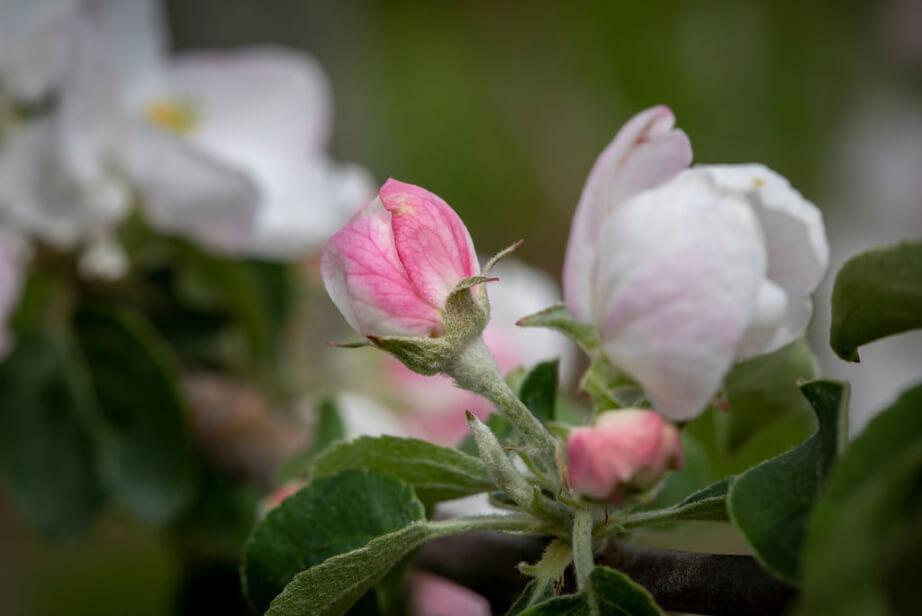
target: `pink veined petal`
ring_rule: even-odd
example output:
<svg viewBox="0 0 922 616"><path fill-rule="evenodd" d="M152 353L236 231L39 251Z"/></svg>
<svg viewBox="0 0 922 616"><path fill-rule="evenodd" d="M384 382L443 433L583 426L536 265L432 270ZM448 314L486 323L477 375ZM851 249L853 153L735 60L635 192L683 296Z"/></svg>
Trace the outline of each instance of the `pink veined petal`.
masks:
<svg viewBox="0 0 922 616"><path fill-rule="evenodd" d="M421 297L434 306L441 308L449 294L461 279L476 275L479 271L479 266L470 235L460 218L439 196L417 186L389 179L380 190L382 204L391 213L395 244L400 260Z"/></svg>
<svg viewBox="0 0 922 616"><path fill-rule="evenodd" d="M321 263L321 272L327 291L350 325L363 335L426 336L443 334L440 309L421 298L410 281L398 256L391 227L391 214L382 207L380 199L376 199L353 218L347 226L332 236L324 247Z"/></svg>
<svg viewBox="0 0 922 616"><path fill-rule="evenodd" d="M719 387L736 354L737 349L753 314L759 285L765 274L765 250L758 223L747 203L734 193L722 194L706 174L690 170L662 186L636 196L612 215L603 228L603 240L610 248L600 264L600 297L605 307L602 335L604 349L613 363L636 379L644 388L656 410L675 420L687 420L701 412Z"/></svg>
<svg viewBox="0 0 922 616"><path fill-rule="evenodd" d="M690 164L692 157L691 146L684 132L673 129L674 117L669 107L657 106L637 114L622 127L613 140L597 159L584 187L574 216L565 258L563 284L565 302L570 313L580 320L591 322L599 317L594 290L598 267L597 253L601 248L599 241L602 224L615 208L633 195L666 181Z"/></svg>

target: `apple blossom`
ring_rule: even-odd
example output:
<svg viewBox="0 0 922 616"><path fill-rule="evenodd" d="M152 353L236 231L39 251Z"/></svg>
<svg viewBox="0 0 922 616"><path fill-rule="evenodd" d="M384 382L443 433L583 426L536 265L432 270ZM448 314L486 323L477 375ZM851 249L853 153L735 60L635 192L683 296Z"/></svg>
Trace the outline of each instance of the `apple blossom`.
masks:
<svg viewBox="0 0 922 616"><path fill-rule="evenodd" d="M577 428L570 433L567 444L568 476L571 487L581 493L596 499L619 503L629 490L648 490L670 469L677 470L684 466L684 457L677 428L654 411L638 409L606 411L598 416L593 426Z"/></svg>
<svg viewBox="0 0 922 616"><path fill-rule="evenodd" d="M333 301L351 326L365 336L439 337L445 334L444 309L447 298L461 280L477 275L480 270L472 240L461 219L440 197L420 187L390 179L382 186L378 197L352 218L348 225L330 238L324 246L321 267L324 284Z"/></svg>
<svg viewBox="0 0 922 616"><path fill-rule="evenodd" d="M685 135L672 130L673 115L663 106L640 113L625 126L595 164L575 214L564 272L564 297L567 308L576 318L598 327L604 352L613 365L637 381L658 411L675 420L689 419L704 410L734 361L775 350L802 334L811 317L811 294L821 280L829 259L821 213L777 174L761 165L707 165L681 170L691 158Z"/></svg>

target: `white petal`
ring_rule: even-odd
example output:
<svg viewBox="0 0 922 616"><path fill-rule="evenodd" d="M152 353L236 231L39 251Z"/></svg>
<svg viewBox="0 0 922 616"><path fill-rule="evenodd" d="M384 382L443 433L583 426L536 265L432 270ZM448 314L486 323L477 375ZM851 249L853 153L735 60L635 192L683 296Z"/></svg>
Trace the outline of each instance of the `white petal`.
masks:
<svg viewBox="0 0 922 616"><path fill-rule="evenodd" d="M77 0L4 0L0 5L0 88L21 100L33 100L43 97L60 84L77 44L80 26Z"/></svg>
<svg viewBox="0 0 922 616"><path fill-rule="evenodd" d="M720 192L706 174L688 170L662 186L641 193L615 211L602 230L603 253L600 264L600 294L606 310L602 331L604 349L612 361L642 385L657 411L675 420L686 420L701 412L719 387L753 314L758 287L765 274L766 260L759 224L747 203L737 195Z"/></svg>
<svg viewBox="0 0 922 616"><path fill-rule="evenodd" d="M668 107L658 106L639 113L624 125L596 161L584 187L575 213L569 238L564 266L564 297L568 309L574 317L591 323L599 317L594 290L597 273L597 259L601 226L614 208L636 193L656 185L672 177L689 164L692 156L689 142L683 131L673 130L674 118Z"/></svg>
<svg viewBox="0 0 922 616"><path fill-rule="evenodd" d="M330 236L344 226L351 216L374 197L375 188L367 171L355 165L339 165L321 157L289 156L265 157L255 178L264 197L253 235L248 242L247 253L271 259L288 259L297 258L319 249Z"/></svg>
<svg viewBox="0 0 922 616"><path fill-rule="evenodd" d="M92 239L81 255L78 264L80 272L87 277L105 280L115 280L122 277L127 271L129 267L128 258L123 248L116 238L108 234L104 234Z"/></svg>
<svg viewBox="0 0 922 616"><path fill-rule="evenodd" d="M162 232L179 234L201 242L210 248L221 252L238 253L244 248L251 234L260 199L258 190L247 175L178 138L151 127L140 125L130 128L125 157L126 169L141 194L144 208L151 225Z"/></svg>
<svg viewBox="0 0 922 616"><path fill-rule="evenodd" d="M719 186L742 192L752 206L761 223L768 254L768 278L797 298L805 297L814 291L824 276L829 261L829 250L821 213L817 208L792 187L786 179L763 165L748 164L744 165L709 165L696 167L712 176Z"/></svg>
<svg viewBox="0 0 922 616"><path fill-rule="evenodd" d="M197 144L243 166L248 166L265 151L280 150L289 153L306 155L326 147L331 125L331 90L325 74L319 64L308 55L294 51L266 47L231 51L187 52L179 56L170 71L170 94L177 99L191 104L200 122L189 137Z"/></svg>
<svg viewBox="0 0 922 616"><path fill-rule="evenodd" d="M62 133L56 116L39 121L20 125L8 135L0 154L0 202L7 216L7 222L19 229L35 235L61 249L70 249L83 238L97 234L120 221L127 214L127 189L121 180L113 175L78 177L62 159Z"/></svg>

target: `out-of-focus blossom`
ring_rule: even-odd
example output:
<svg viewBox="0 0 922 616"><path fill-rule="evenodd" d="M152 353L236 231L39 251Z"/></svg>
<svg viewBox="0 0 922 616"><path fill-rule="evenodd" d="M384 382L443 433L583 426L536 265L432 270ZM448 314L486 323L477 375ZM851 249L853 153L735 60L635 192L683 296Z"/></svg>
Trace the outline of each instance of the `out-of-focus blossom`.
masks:
<svg viewBox="0 0 922 616"><path fill-rule="evenodd" d="M487 600L467 589L435 575L419 573L414 573L411 578L411 613L415 616L488 616L491 612Z"/></svg>
<svg viewBox="0 0 922 616"><path fill-rule="evenodd" d="M438 196L420 187L390 179L380 189L380 194L342 229L330 238L324 247L321 268L324 284L333 301L351 326L364 336L392 336L421 337L440 336L445 333L443 310L448 295L462 279L475 276L480 270L471 237L458 215Z"/></svg>
<svg viewBox="0 0 922 616"><path fill-rule="evenodd" d="M77 41L76 28L79 0L4 0L0 9L0 93L20 101L32 101L42 98L63 79Z"/></svg>
<svg viewBox="0 0 922 616"><path fill-rule="evenodd" d="M575 215L565 267L564 288L566 306L576 317L599 327L605 352L612 362L640 383L658 411L676 420L689 419L703 410L735 360L775 350L802 334L813 310L810 296L821 280L828 262L828 248L820 212L782 177L761 165L700 166L680 172L691 156L684 134L672 130L673 118L668 109L659 107L640 113L625 126L595 164Z"/></svg>
<svg viewBox="0 0 922 616"><path fill-rule="evenodd" d="M529 369L539 362L556 358L561 358L561 375L565 380L571 369L575 354L573 345L562 334L549 330L525 329L514 326L517 320L560 301L560 290L550 276L515 259L507 258L498 264L490 273L500 279L490 287L491 319L483 333L484 340L496 358L500 369L504 374L517 368ZM412 372L395 359L387 357L385 370L386 384L397 400L411 415L416 436L441 444L455 445L469 433L465 417L465 410L469 410L483 421L494 410L492 404L480 396L456 387L447 376L424 377Z"/></svg>
<svg viewBox="0 0 922 616"><path fill-rule="evenodd" d="M67 250L86 248L84 270L111 277L125 261L113 239L117 226L128 214L132 188L150 223L161 232L186 236L217 252L283 259L297 258L316 249L372 194L365 171L333 163L326 154L331 118L330 87L320 67L305 54L266 47L223 52L190 52L171 58L159 3L152 0L14 0L0 8L1 35L8 26L12 35L0 38L0 84L18 100L46 96L54 103L36 117L23 118L4 112L0 189L0 224ZM35 76L24 84L22 75Z"/></svg>
<svg viewBox="0 0 922 616"><path fill-rule="evenodd" d="M648 490L670 469L679 470L685 465L678 429L654 411L633 409L604 412L597 417L594 426L574 429L568 439L567 450L569 482L578 492L597 499L620 503L628 490Z"/></svg>

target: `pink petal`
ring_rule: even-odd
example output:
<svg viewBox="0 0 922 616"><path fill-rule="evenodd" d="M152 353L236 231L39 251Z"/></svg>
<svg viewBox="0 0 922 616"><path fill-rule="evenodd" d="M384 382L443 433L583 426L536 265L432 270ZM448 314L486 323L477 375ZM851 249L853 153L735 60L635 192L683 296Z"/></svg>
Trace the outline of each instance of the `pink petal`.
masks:
<svg viewBox="0 0 922 616"><path fill-rule="evenodd" d="M717 390L734 359L740 341L753 316L759 284L763 279L767 261L759 224L747 203L734 193L722 194L706 174L692 170L657 188L636 196L612 215L603 228L603 242L611 248L600 263L600 297L606 311L602 329L603 348L611 360L640 383L658 411L675 420L689 419L702 411Z"/></svg>
<svg viewBox="0 0 922 616"><path fill-rule="evenodd" d="M324 247L321 263L321 272L327 291L350 325L363 335L428 336L442 334L441 312L439 307L427 302L417 294L398 256L391 225L392 214L385 210L380 199L375 199L344 228L330 238Z"/></svg>
<svg viewBox="0 0 922 616"><path fill-rule="evenodd" d="M471 238L461 219L440 197L420 187L390 179L381 187L380 196L384 207L391 213L394 239L397 251L410 279L421 297L434 306L441 308L450 292L461 279L477 275L479 267Z"/></svg>
<svg viewBox="0 0 922 616"><path fill-rule="evenodd" d="M612 211L633 195L664 182L689 165L692 158L690 143L682 131L673 129L674 116L667 106L657 106L639 113L626 123L596 161L584 187L574 217L565 257L563 282L565 303L572 316L591 323L599 316L594 293L602 224Z"/></svg>

